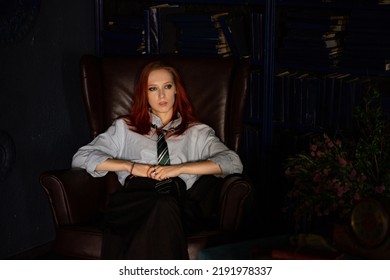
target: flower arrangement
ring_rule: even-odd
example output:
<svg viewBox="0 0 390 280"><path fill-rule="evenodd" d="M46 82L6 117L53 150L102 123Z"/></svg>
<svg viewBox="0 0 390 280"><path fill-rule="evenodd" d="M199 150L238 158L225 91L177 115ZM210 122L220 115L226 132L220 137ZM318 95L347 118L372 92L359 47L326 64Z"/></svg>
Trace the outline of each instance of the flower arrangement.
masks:
<svg viewBox="0 0 390 280"><path fill-rule="evenodd" d="M355 109L356 131L353 133L354 137L345 138L337 137L333 138L326 134L314 137L309 150L294 156L288 159L285 173L287 177L292 180L292 187L287 194L287 206L285 210L292 214L296 221L304 218L309 219L313 216L330 216L340 218L345 218L349 216L355 203L364 197L378 195L390 196L390 136L389 125L380 106L377 106L380 95L376 89L370 88L364 96L362 104Z"/></svg>

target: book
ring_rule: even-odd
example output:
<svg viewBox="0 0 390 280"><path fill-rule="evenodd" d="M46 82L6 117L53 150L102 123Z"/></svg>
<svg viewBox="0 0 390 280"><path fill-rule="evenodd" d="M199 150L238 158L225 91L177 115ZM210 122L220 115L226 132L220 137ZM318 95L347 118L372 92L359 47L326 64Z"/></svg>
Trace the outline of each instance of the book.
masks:
<svg viewBox="0 0 390 280"><path fill-rule="evenodd" d="M300 73L299 75L295 77L292 92L293 103L292 104L292 112L294 117L293 122L295 127L301 127L303 123L304 117L304 105L305 103L304 98L304 94L305 80L308 76L310 74L306 73Z"/></svg>
<svg viewBox="0 0 390 280"><path fill-rule="evenodd" d="M251 51L252 63L255 65L262 63L263 57L263 14L260 12L252 12L250 17L251 29L250 27L251 41Z"/></svg>
<svg viewBox="0 0 390 280"><path fill-rule="evenodd" d="M291 73L288 71L283 71L283 70L275 74L275 86L273 104L273 121L282 123L282 125L285 121L286 116L285 115L286 113L285 106L288 106L286 99L285 101L286 96L285 92L286 88L285 83L286 83L286 79L285 77Z"/></svg>
<svg viewBox="0 0 390 280"><path fill-rule="evenodd" d="M363 93L365 90L366 83L368 82L368 79L363 79L360 77L351 76L346 79L344 83L344 87L343 94L341 97L341 106L342 110L340 112L340 119L339 121L340 125L340 129L346 131L352 131L355 127L354 115L356 106L360 105L363 99Z"/></svg>
<svg viewBox="0 0 390 280"><path fill-rule="evenodd" d="M303 98L304 102L303 121L303 125L306 127L313 128L317 126L319 122L319 116L320 108L323 104L320 104L320 94L321 90L320 85L321 85L321 81L317 76L311 75L306 78L305 86L303 94L304 94Z"/></svg>
<svg viewBox="0 0 390 280"><path fill-rule="evenodd" d="M289 126L293 126L294 124L294 107L293 109L294 103L294 81L299 74L298 72L291 72L286 75L282 76L284 77L284 89L283 87L284 95L284 103L285 101L284 110L284 118L285 124Z"/></svg>
<svg viewBox="0 0 390 280"><path fill-rule="evenodd" d="M321 109L321 126L326 129L331 129L333 122L335 91L337 90L336 83L336 78L341 74L337 72L334 73L327 74L322 77L323 81L321 95L321 104L323 105Z"/></svg>
<svg viewBox="0 0 390 280"><path fill-rule="evenodd" d="M249 41L248 43L249 37L245 37L246 31L245 33L246 28L243 16L233 16L226 14L219 17L218 20L220 24L223 33L230 48L233 55L240 58L248 58L250 55Z"/></svg>
<svg viewBox="0 0 390 280"><path fill-rule="evenodd" d="M263 100L263 76L262 71L258 70L255 71L251 71L249 79L250 79L249 84L249 89L247 103L247 107L245 119L250 122L258 123L262 120Z"/></svg>
<svg viewBox="0 0 390 280"><path fill-rule="evenodd" d="M147 9L144 13L145 21L146 36L145 41L146 39L147 52L150 54L172 54L177 52L176 41L177 43L177 32L175 24L170 20L170 15L175 14L182 13L186 10L184 8L178 5L174 5L162 4L163 5L152 6Z"/></svg>
<svg viewBox="0 0 390 280"><path fill-rule="evenodd" d="M335 131L339 131L342 127L341 128L342 121L342 117L344 117L343 111L346 104L343 103L347 100L345 100L344 97L346 94L346 90L345 86L346 80L350 78L351 74L340 74L336 79L336 88L335 92L333 109L332 124L331 128Z"/></svg>

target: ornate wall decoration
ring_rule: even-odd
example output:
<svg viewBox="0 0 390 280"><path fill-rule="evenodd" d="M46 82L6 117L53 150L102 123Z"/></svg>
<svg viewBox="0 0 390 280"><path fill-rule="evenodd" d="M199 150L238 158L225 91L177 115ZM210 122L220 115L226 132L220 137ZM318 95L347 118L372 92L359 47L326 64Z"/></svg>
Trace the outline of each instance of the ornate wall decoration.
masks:
<svg viewBox="0 0 390 280"><path fill-rule="evenodd" d="M16 154L16 149L13 140L9 134L3 130L0 130L0 182L5 180L14 163Z"/></svg>

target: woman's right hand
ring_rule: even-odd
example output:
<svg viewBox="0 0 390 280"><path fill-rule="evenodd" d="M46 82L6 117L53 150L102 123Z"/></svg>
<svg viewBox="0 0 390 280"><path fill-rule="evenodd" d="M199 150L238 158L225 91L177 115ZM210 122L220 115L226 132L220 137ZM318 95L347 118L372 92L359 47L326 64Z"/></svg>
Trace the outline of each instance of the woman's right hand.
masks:
<svg viewBox="0 0 390 280"><path fill-rule="evenodd" d="M154 166L153 165L138 163L131 162L135 165L132 168L131 174L135 176L144 177L149 177L150 172Z"/></svg>

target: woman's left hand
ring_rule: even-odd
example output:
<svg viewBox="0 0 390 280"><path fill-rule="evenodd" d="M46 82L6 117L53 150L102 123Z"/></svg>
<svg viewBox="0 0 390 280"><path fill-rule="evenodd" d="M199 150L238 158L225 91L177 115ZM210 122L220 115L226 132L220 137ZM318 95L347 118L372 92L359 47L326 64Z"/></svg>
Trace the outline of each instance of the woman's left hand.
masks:
<svg viewBox="0 0 390 280"><path fill-rule="evenodd" d="M160 180L164 180L169 178L176 177L180 175L179 168L179 166L173 165L165 166L161 166L157 165L159 166L154 166L149 169L148 172L148 177L153 179Z"/></svg>

